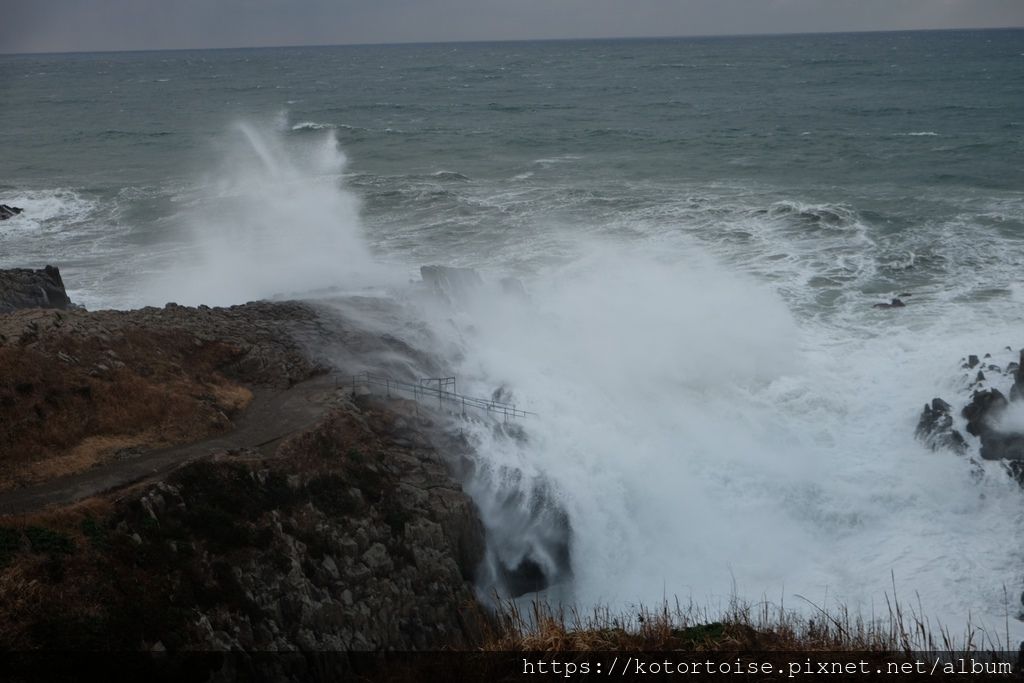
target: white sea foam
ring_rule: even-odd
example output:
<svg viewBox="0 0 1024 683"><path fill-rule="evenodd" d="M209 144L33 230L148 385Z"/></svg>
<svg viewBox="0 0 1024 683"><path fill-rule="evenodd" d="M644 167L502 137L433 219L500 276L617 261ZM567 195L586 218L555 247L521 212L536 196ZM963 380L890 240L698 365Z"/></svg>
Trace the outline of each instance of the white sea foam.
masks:
<svg viewBox="0 0 1024 683"><path fill-rule="evenodd" d="M291 126L291 130L295 131L312 130L324 130L337 128L336 126L328 123L310 122L301 122Z"/></svg>
<svg viewBox="0 0 1024 683"><path fill-rule="evenodd" d="M672 595L710 605L724 604L734 586L746 599L802 595L823 605L844 604L868 617L892 598L892 577L902 600L918 594L927 615L959 632L969 619L1003 635L1004 588L1019 594L1024 551L1005 540L1019 537L1024 527L1019 488L992 462L978 481L972 480L970 463L949 453L929 453L912 436L921 403L952 388L942 379L954 376L956 358L964 349L995 348L1015 338L1012 322L986 321L984 331L921 311L883 322L889 333L856 335L829 322L795 319L772 288L704 256L695 244L659 259L621 245L555 268L529 285L532 302L488 294L439 326L440 335L455 321L460 333L450 341L461 346L460 386L474 394L506 386L519 406L540 415L523 423L528 440L507 439L481 427L473 433L489 466L470 487L508 564L530 555L543 567L550 557L550 515L538 514L528 494L511 506L505 489L517 487L528 493L543 484L549 500L567 512L572 531L572 578L551 593L580 605L650 603ZM1024 624L1011 622L1011 639L1024 635ZM873 311L861 304L862 318Z"/></svg>
<svg viewBox="0 0 1024 683"><path fill-rule="evenodd" d="M97 202L71 189L48 189L36 191L23 191L6 195L0 198L0 203L16 206L23 209L22 213L0 224L0 230L16 231L21 230L39 230L52 223L63 230L68 224L73 225L86 219L97 209Z"/></svg>

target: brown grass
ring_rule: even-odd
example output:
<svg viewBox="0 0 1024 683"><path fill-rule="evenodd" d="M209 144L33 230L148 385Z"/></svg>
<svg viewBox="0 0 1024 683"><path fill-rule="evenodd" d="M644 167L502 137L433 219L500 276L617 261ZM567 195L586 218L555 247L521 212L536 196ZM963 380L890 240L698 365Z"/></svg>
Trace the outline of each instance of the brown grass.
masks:
<svg viewBox="0 0 1024 683"><path fill-rule="evenodd" d="M118 452L124 449L137 448L148 449L166 445L151 432L143 432L138 434L113 436L91 436L84 439L68 453L25 463L18 471L18 482L23 485L29 485L41 482L57 477L83 471L91 467L111 461Z"/></svg>
<svg viewBox="0 0 1024 683"><path fill-rule="evenodd" d="M150 449L194 441L231 428L230 417L246 407L252 399L251 391L225 378L217 369L236 358L240 350L226 343L197 341L191 335L165 330L130 329L113 339L50 334L32 346L0 345L0 491L83 470L108 460L118 449L136 447Z"/></svg>
<svg viewBox="0 0 1024 683"><path fill-rule="evenodd" d="M917 606L907 606L899 600L894 589L881 613L868 617L850 612L844 605L829 611L806 600L806 610L796 611L766 600L755 604L732 598L725 610L711 610L692 603L666 602L654 609L640 605L626 613L616 613L601 606L588 613L538 600L525 604L507 600L498 602L497 613L484 637L484 651L538 651L542 652L707 650L722 651L830 652L842 651L911 654L923 651L942 651L961 654L1017 650L1009 635L1009 603L1007 599L1006 624L995 627L969 623L961 634L927 618L919 600Z"/></svg>

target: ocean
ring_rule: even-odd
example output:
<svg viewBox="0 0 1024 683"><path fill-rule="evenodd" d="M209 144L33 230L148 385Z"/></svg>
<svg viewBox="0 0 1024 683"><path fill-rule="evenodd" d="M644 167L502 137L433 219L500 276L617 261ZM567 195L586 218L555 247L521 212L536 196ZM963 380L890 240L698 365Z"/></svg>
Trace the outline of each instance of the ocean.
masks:
<svg viewBox="0 0 1024 683"><path fill-rule="evenodd" d="M552 529L567 527L571 554L552 591L579 606L655 604L664 598L726 606L732 596L799 608L801 601L879 615L894 591L955 632L972 625L1004 640L1024 637L1018 597L1024 587L1024 493L996 463L927 450L912 435L922 405L936 396L961 400L969 388L960 360L973 352L1004 368L1024 343L1024 30L988 30L671 39L479 43L0 56L0 202L25 208L25 214L0 223L0 267L59 266L73 300L90 308L236 302L330 291L397 295L424 263L474 267L490 282L511 275L523 281L529 299L494 295L440 316L424 313L464 392L486 394L501 386L538 417L523 423L526 439L507 439L481 427L475 436L483 465L471 488L491 533L492 561L565 564L550 553ZM908 303L902 310L872 308L896 296Z"/></svg>

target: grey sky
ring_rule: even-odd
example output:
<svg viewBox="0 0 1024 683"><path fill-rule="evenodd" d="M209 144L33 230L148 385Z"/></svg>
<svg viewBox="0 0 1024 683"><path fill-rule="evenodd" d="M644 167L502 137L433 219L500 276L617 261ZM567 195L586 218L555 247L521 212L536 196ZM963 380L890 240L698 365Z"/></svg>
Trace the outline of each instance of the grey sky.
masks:
<svg viewBox="0 0 1024 683"><path fill-rule="evenodd" d="M0 52L81 51L354 43L728 34L1024 26L1024 0L0 0Z"/></svg>

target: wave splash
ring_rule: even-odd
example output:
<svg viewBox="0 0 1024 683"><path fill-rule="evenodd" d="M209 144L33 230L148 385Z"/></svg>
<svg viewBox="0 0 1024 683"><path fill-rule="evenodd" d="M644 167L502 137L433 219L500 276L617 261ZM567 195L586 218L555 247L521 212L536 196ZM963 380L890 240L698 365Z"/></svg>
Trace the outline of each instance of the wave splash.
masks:
<svg viewBox="0 0 1024 683"><path fill-rule="evenodd" d="M219 171L207 182L207 191L181 217L188 243L176 268L153 283L149 299L192 304L233 304L255 299L305 294L318 290L364 288L392 281L391 273L375 261L364 238L358 198L342 184L346 160L333 131L299 140L290 137L278 126L263 127L239 122L228 137L228 151Z"/></svg>
<svg viewBox="0 0 1024 683"><path fill-rule="evenodd" d="M894 576L901 594L918 594L925 609L944 625L1002 623L1004 584L1019 592L1018 551L991 542L1019 533L1021 521L1017 485L1000 471L972 480L969 462L927 452L911 434L921 398L934 392L935 359L966 339L935 339L927 344L907 331L858 340L814 322L797 320L772 289L695 251L670 261L622 247L596 250L572 264L558 266L528 283L529 296L485 290L437 316L436 333L454 349L460 386L472 396L499 392L503 400L539 415L523 421L521 433L480 424L466 429L483 461L466 484L481 509L491 546L481 581L482 593L509 595L544 589L549 599L587 609L598 604L618 609L673 597L707 606L725 604L734 590L741 599L796 603L796 593L830 608L838 604L866 617L891 594ZM973 558L971 566L954 561L965 553ZM1017 621L1010 630L1024 634Z"/></svg>

